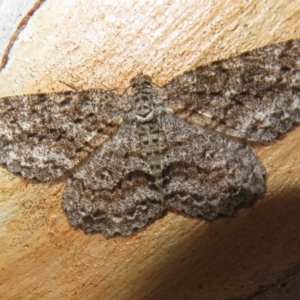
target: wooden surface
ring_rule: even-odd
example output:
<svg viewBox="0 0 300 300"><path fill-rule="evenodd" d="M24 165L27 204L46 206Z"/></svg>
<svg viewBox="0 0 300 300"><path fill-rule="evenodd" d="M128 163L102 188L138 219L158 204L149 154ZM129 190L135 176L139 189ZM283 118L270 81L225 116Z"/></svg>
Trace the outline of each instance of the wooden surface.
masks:
<svg viewBox="0 0 300 300"><path fill-rule="evenodd" d="M300 127L298 126L275 143L267 146L255 146L256 151L267 169L267 196L249 209L242 209L232 218L221 219L213 223L188 218L170 213L130 239L119 237L107 240L100 234L87 235L70 227L61 208L61 199L64 187L64 180L44 184L29 182L0 168L0 299L251 299L300 268ZM122 89L128 86L130 78L142 71L152 76L158 85L162 85L173 77L193 67L272 43L300 37L300 1L180 1L176 3L167 2L146 5L144 1L112 4L107 1L91 1L88 5L83 1L22 1L26 4L17 14L18 1L5 1L0 5L0 14L5 26L0 27L2 68L0 72L0 96L67 90L67 86L60 81L82 88Z"/></svg>

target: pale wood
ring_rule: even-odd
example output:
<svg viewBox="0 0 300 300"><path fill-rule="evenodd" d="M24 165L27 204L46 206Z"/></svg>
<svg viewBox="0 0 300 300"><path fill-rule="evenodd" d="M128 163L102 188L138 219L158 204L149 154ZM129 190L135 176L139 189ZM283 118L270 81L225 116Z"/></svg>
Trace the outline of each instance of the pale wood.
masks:
<svg viewBox="0 0 300 300"><path fill-rule="evenodd" d="M0 299L236 299L253 294L284 276L300 264L300 183L300 130L299 126L275 143L267 146L256 146L257 152L266 167L268 176L266 197L251 208L239 211L233 218L221 219L213 223L188 218L170 213L143 231L130 238L115 238L107 241L101 234L85 235L81 230L71 229L60 206L65 181L44 184L29 182L0 168L0 191ZM45 2L33 14L14 41L6 66L0 73L0 96L41 92L59 91L69 89L60 80L80 88L124 88L128 86L129 79L141 71L152 75L156 83L160 85L184 71L199 65L272 43L300 37L300 2L283 0L265 1L200 1L158 2L151 4L141 1L127 3L110 1L63 1L54 0ZM8 2L1 7L0 15L4 16L11 9ZM13 27L6 15L9 27Z"/></svg>

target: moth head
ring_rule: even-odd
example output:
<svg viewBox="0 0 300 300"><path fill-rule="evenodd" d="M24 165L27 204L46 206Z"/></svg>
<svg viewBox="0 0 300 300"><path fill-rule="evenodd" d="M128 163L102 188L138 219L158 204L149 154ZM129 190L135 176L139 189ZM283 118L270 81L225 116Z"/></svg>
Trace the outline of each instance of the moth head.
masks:
<svg viewBox="0 0 300 300"><path fill-rule="evenodd" d="M139 74L130 80L130 86L134 89L140 89L146 86L150 86L152 85L152 81L151 77L145 74L141 73L139 73Z"/></svg>

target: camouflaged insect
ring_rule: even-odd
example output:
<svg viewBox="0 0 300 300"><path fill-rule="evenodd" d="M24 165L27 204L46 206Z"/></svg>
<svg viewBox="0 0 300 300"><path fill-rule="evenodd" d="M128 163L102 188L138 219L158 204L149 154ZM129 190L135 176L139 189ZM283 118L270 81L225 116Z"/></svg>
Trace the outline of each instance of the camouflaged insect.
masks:
<svg viewBox="0 0 300 300"><path fill-rule="evenodd" d="M63 197L63 208L71 225L82 228L85 232L99 231L107 237L117 235L128 236L159 218L167 209L190 216L213 220L220 216L231 216L238 207L249 205L264 195L265 189L265 169L246 141L265 142L272 141L287 131L300 120L300 40L293 40L268 46L222 61L214 62L178 76L161 88L153 87L149 76L140 74L131 80L131 93L123 96L110 91L96 90L15 96L0 98L0 163L10 171L29 179L48 181L59 177L67 172L71 173L67 181Z"/></svg>

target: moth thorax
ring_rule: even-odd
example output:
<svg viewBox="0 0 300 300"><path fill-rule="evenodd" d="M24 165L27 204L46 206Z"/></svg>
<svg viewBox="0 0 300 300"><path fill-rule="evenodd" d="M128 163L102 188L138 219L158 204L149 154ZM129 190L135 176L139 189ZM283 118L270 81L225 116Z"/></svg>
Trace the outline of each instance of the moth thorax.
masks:
<svg viewBox="0 0 300 300"><path fill-rule="evenodd" d="M133 91L133 100L135 111L136 116L139 118L144 119L144 120L149 118L151 114L153 114L154 109L153 96L153 92L152 88L147 86L141 89Z"/></svg>
<svg viewBox="0 0 300 300"><path fill-rule="evenodd" d="M150 76L142 74L138 74L136 77L132 78L130 82L130 87L131 85L132 89L141 89L145 86L149 86L148 87L152 85L152 80Z"/></svg>

